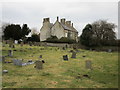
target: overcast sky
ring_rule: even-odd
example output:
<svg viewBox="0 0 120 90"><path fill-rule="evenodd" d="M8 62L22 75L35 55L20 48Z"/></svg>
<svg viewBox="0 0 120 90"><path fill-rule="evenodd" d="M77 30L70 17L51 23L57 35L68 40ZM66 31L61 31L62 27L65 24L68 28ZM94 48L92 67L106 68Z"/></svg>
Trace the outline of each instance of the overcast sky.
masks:
<svg viewBox="0 0 120 90"><path fill-rule="evenodd" d="M29 24L27 25L31 28L36 28L39 32L42 25L43 18L49 17L50 18L50 22L53 23L56 21L56 17L59 16L59 19L64 18L66 18L66 20L70 20L74 23L74 27L78 30L79 34L80 35L82 31L86 24L91 23L92 23L97 20L101 19L108 20L108 22L111 22L116 24L117 26L118 24L118 3L116 2L79 2L81 1L74 2L74 0L71 2L63 2L65 1L59 2L55 2L54 0L50 2L3 2L2 5L2 20L3 22L12 23L20 24L22 25L24 23ZM117 29L116 30L117 32Z"/></svg>

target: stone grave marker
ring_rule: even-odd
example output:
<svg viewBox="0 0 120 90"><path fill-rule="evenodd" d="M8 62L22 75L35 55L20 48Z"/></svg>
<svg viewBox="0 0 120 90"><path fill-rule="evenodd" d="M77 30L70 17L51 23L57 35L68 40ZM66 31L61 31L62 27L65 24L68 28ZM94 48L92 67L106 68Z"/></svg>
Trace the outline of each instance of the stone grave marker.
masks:
<svg viewBox="0 0 120 90"><path fill-rule="evenodd" d="M11 47L11 48L15 48L15 47L14 43Z"/></svg>
<svg viewBox="0 0 120 90"><path fill-rule="evenodd" d="M13 42L16 44L18 44L18 41L16 40Z"/></svg>
<svg viewBox="0 0 120 90"><path fill-rule="evenodd" d="M35 68L38 69L43 69L43 62L39 60L38 59L35 63Z"/></svg>
<svg viewBox="0 0 120 90"><path fill-rule="evenodd" d="M20 43L21 47L22 47L24 43L22 42Z"/></svg>
<svg viewBox="0 0 120 90"><path fill-rule="evenodd" d="M13 64L18 66L22 66L22 60L14 59L13 62Z"/></svg>
<svg viewBox="0 0 120 90"><path fill-rule="evenodd" d="M112 53L112 49L108 49L109 54L111 51Z"/></svg>
<svg viewBox="0 0 120 90"><path fill-rule="evenodd" d="M42 58L42 55L40 55L39 58Z"/></svg>
<svg viewBox="0 0 120 90"><path fill-rule="evenodd" d="M13 56L13 51L12 50L8 50L8 56L11 56L9 57Z"/></svg>
<svg viewBox="0 0 120 90"><path fill-rule="evenodd" d="M63 60L68 61L68 55L63 55Z"/></svg>
<svg viewBox="0 0 120 90"><path fill-rule="evenodd" d="M92 69L92 64L90 60L86 60L86 68L88 69Z"/></svg>
<svg viewBox="0 0 120 90"><path fill-rule="evenodd" d="M61 48L64 50L65 50L65 47Z"/></svg>
<svg viewBox="0 0 120 90"><path fill-rule="evenodd" d="M8 73L8 70L3 70L3 73Z"/></svg>
<svg viewBox="0 0 120 90"><path fill-rule="evenodd" d="M32 46L32 42L29 42L29 46Z"/></svg>
<svg viewBox="0 0 120 90"><path fill-rule="evenodd" d="M73 50L71 58L76 58L76 52L74 51Z"/></svg>
<svg viewBox="0 0 120 90"><path fill-rule="evenodd" d="M5 63L5 56L0 56L0 61L3 63Z"/></svg>
<svg viewBox="0 0 120 90"><path fill-rule="evenodd" d="M2 43L2 47L5 47L5 44Z"/></svg>
<svg viewBox="0 0 120 90"><path fill-rule="evenodd" d="M5 56L2 56L2 63L5 63Z"/></svg>

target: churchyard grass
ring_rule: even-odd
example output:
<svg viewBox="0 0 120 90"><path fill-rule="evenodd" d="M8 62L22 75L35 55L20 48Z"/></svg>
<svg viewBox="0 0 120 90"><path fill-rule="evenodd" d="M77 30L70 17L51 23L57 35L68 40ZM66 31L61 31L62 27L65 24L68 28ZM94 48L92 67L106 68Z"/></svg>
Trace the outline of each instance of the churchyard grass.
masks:
<svg viewBox="0 0 120 90"><path fill-rule="evenodd" d="M72 53L68 52L72 49L69 48L65 50L62 50L62 48L56 51L55 49L59 48L58 47L49 47L35 46L23 45L22 48L19 44L15 45L15 48L9 48L9 46L7 44L6 46L2 48L2 55L4 56L8 55L8 50L14 50L13 53L13 57L8 57L8 56L4 59L9 60L11 60L16 58L19 59L24 59L23 62L27 62L29 60L35 61L38 60L42 60L42 59L46 62L43 65L43 69L41 70L34 68L35 64L28 65L26 66L21 66L23 67L13 65L13 63L3 63L2 65L2 69L4 70L8 70L8 73L4 73L2 77L2 84L3 88L117 88L118 86L118 53L116 52L110 52L112 53L104 52L98 52L80 49L79 50L81 51L76 54L76 58L71 58ZM86 69L85 65L85 61L87 60L91 60L92 64L92 70L88 69ZM63 59L63 55L68 55L69 60L68 61L64 61ZM40 55L42 55L42 58L43 59L39 58ZM41 48L44 48L44 50L39 49Z"/></svg>

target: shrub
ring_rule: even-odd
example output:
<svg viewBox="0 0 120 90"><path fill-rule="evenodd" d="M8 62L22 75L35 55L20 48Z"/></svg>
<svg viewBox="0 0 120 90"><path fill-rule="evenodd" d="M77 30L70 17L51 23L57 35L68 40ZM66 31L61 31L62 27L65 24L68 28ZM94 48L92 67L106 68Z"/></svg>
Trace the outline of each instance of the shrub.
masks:
<svg viewBox="0 0 120 90"><path fill-rule="evenodd" d="M68 37L63 37L59 39L55 36L50 36L52 37L48 38L47 39L45 42L58 43L67 43L71 44L72 43L76 43L76 41L72 39L66 38Z"/></svg>

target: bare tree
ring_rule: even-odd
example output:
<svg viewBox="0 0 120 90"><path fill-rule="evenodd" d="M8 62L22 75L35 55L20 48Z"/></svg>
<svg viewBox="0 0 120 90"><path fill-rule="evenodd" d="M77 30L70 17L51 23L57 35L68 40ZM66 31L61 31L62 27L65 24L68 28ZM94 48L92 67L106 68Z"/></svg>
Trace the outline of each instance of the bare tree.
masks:
<svg viewBox="0 0 120 90"><path fill-rule="evenodd" d="M98 20L100 21L96 21L92 23L92 29L94 33L94 36L97 40L98 44L106 44L110 43L110 42L115 40L116 38L115 30L116 26L114 23L109 23L105 20Z"/></svg>

